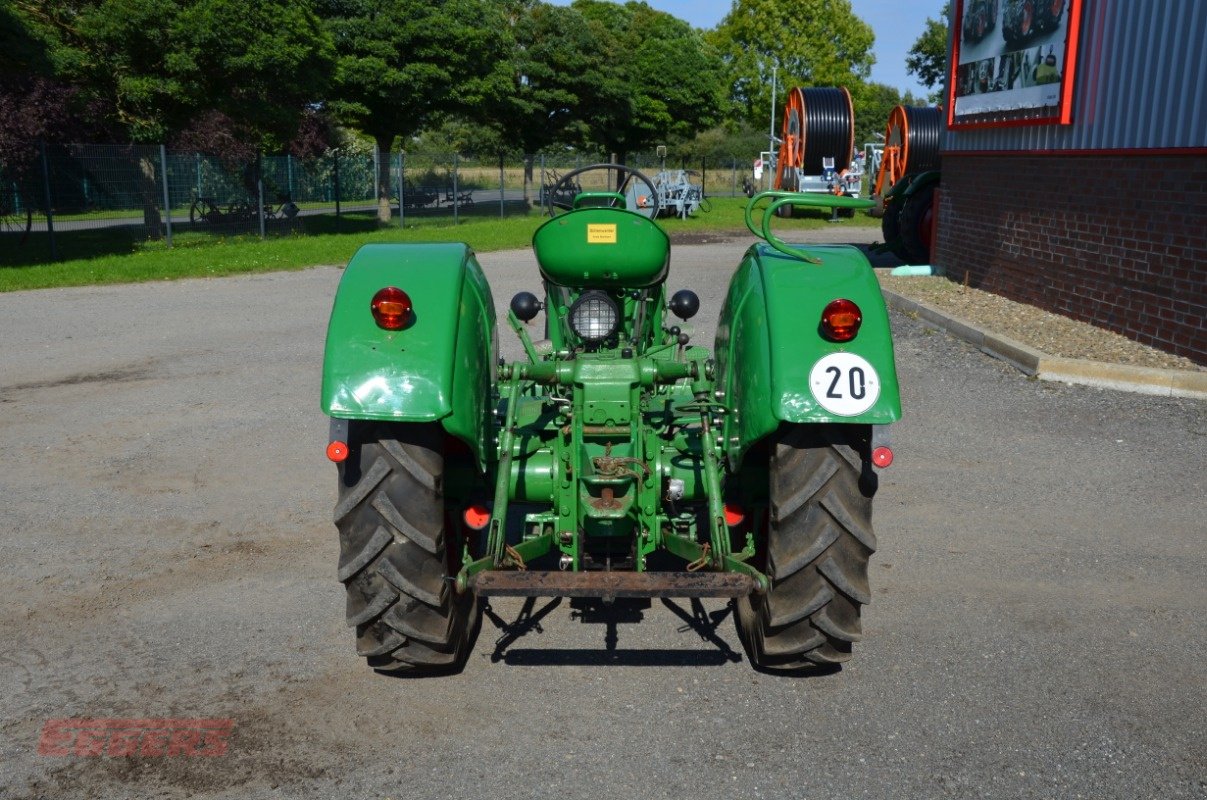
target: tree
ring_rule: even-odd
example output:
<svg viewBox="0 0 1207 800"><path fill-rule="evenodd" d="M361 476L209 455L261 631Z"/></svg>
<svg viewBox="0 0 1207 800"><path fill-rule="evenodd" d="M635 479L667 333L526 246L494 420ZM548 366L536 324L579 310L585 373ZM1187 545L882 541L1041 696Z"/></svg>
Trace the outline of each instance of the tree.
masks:
<svg viewBox="0 0 1207 800"><path fill-rule="evenodd" d="M673 137L690 138L699 130L717 122L724 96L717 54L698 32L685 22L640 2L629 2L622 6L601 0L577 0L572 7L588 21L599 40L602 57L598 71L587 76L593 92L585 109L588 141L623 164L628 154Z"/></svg>
<svg viewBox="0 0 1207 800"><path fill-rule="evenodd" d="M291 137L307 105L323 98L333 64L332 43L322 32L308 0L192 0L15 0L22 15L45 36L56 76L78 88L85 106L126 141L161 143L201 111L218 110L251 132L266 147L280 146Z"/></svg>
<svg viewBox="0 0 1207 800"><path fill-rule="evenodd" d="M852 90L868 78L874 59L871 50L874 39L872 29L854 14L849 0L735 0L731 11L708 37L722 55L730 90L731 114L756 124L767 121L770 109L773 66L778 71L777 105L789 89L799 86L844 86Z"/></svg>
<svg viewBox="0 0 1207 800"><path fill-rule="evenodd" d="M57 139L73 129L72 107L76 89L55 79L47 43L31 25L5 0L0 0L0 73L6 78L0 84L0 188L12 182L28 183L34 171L38 142Z"/></svg>
<svg viewBox="0 0 1207 800"><path fill-rule="evenodd" d="M503 15L506 6L490 0L319 0L319 9L338 52L335 99L329 104L341 121L353 125L373 138L382 157L379 162L378 217L388 223L391 214L389 159L395 136L406 138L424 128L435 126L443 115L463 111L469 117L474 102L501 88L492 66L508 54L510 32Z"/></svg>
<svg viewBox="0 0 1207 800"><path fill-rule="evenodd" d="M309 0L197 0L184 6L173 23L172 37L177 46L167 59L169 70L191 107L216 111L247 131L261 151L279 152L297 135L300 122L315 105L325 98L335 66L335 49Z"/></svg>
<svg viewBox="0 0 1207 800"><path fill-rule="evenodd" d="M28 24L46 40L55 76L77 88L81 105L98 124L111 128L117 137L136 142L162 142L171 126L183 122L188 106L179 84L169 72L167 58L175 48L171 29L180 9L175 0L48 0L44 2L17 0L15 5Z"/></svg>
<svg viewBox="0 0 1207 800"><path fill-rule="evenodd" d="M249 148L278 147L291 138L308 104L323 98L333 62L332 45L321 29L308 0L50 0L14 0L18 13L44 39L56 77L76 89L76 104L98 126L110 129L112 138L136 144L162 143L189 125L190 121L220 114L224 125L247 141ZM157 231L160 223L154 161L142 150L130 149L143 177L144 218L149 231Z"/></svg>
<svg viewBox="0 0 1207 800"><path fill-rule="evenodd" d="M855 147L861 149L864 143L878 141L877 134L883 135L891 110L898 105L914 106L925 104L908 91L903 95L894 87L879 83L869 83L852 92L856 124L855 137Z"/></svg>
<svg viewBox="0 0 1207 800"><path fill-rule="evenodd" d="M940 13L941 20L926 19L924 32L914 43L909 51L906 61L907 72L916 75L919 83L934 91L928 96L931 102L941 102L947 73L948 55L948 20L950 16L950 3L946 3Z"/></svg>
<svg viewBox="0 0 1207 800"><path fill-rule="evenodd" d="M504 149L518 149L525 157L525 201L533 168L532 155L556 143L581 139L582 121L596 92L599 77L605 66L602 43L597 35L597 28L588 24L578 10L531 0L515 2L508 19L511 31L511 51L496 64L497 82L504 90L486 97L483 102L484 120L498 131L498 156L502 158Z"/></svg>

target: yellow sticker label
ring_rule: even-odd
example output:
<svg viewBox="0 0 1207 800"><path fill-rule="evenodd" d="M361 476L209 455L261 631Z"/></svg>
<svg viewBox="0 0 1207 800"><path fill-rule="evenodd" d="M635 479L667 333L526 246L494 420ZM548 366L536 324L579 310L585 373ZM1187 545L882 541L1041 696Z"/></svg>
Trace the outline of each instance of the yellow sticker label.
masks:
<svg viewBox="0 0 1207 800"><path fill-rule="evenodd" d="M592 244L613 244L617 243L617 224L587 224L587 243Z"/></svg>

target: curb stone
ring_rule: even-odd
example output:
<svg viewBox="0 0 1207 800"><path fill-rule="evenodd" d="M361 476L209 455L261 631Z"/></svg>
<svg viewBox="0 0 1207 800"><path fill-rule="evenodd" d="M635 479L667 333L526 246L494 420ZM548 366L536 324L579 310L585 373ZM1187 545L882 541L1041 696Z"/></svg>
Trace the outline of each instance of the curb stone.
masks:
<svg viewBox="0 0 1207 800"><path fill-rule="evenodd" d="M983 352L1010 364L1026 374L1043 380L1098 387L1160 396L1207 399L1207 372L1150 368L1096 361L1052 356L1015 340L981 328L969 321L949 314L922 302L906 298L882 286L882 292L889 306L901 312L910 313L938 326L954 336L976 346Z"/></svg>

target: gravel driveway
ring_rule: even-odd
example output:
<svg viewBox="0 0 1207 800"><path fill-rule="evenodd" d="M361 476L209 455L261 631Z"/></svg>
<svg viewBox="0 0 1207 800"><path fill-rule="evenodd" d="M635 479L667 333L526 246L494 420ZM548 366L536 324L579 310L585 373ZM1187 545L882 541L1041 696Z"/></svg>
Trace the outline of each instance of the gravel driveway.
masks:
<svg viewBox="0 0 1207 800"><path fill-rule="evenodd" d="M10 462L2 474L4 537L0 616L0 795L7 797L348 797L433 798L698 797L1203 798L1205 781L1207 403L1040 383L912 319L893 315L906 418L893 429L898 461L885 475L875 511L880 550L872 561L873 600L854 660L838 674L808 679L767 677L748 668L723 601L658 603L638 613L584 616L565 602L496 601L464 674L431 681L376 676L354 655L335 572L334 470L323 457L327 423L316 408L324 328L339 270L325 269L247 277L0 295L0 449ZM43 756L35 751L47 718L233 718L228 753L218 758ZM677 248L669 289L693 287L703 299L698 340L706 343L740 244ZM517 290L539 288L528 253L483 255L501 309Z"/></svg>

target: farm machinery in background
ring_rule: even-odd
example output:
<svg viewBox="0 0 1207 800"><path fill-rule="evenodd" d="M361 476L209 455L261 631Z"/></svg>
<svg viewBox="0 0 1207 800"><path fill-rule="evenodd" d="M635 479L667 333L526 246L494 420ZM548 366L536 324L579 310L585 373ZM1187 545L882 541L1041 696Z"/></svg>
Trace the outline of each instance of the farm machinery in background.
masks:
<svg viewBox="0 0 1207 800"><path fill-rule="evenodd" d="M704 196L702 183L692 182L701 179L701 174L694 170L663 170L654 175L652 179L658 199L659 215L664 216L675 216L685 219L701 209L708 210Z"/></svg>
<svg viewBox="0 0 1207 800"><path fill-rule="evenodd" d="M485 597L568 597L597 604L650 603L649 598L730 598L739 637L754 667L787 672L835 667L848 659L861 635L861 607L872 599L867 566L876 546L871 517L879 471L893 462L884 427L900 418L900 400L888 316L876 277L862 252L847 245L792 245L772 234L771 223L784 206L867 208L869 200L778 191L759 193L746 208L746 224L757 237L730 277L712 351L694 341L686 322L698 313L701 299L689 288L669 292L670 242L659 224L655 182L626 167L599 164L600 181L586 169L566 174L548 193L555 203L581 185L613 188L580 191L532 236L542 295L521 291L512 298L506 317L526 356L514 362L500 360L495 303L485 273L467 244L365 244L349 262L335 294L324 354L321 408L332 419L327 455L338 467L339 578L346 588L346 617L360 655L380 671L434 674L462 669L479 629ZM535 342L528 328L542 314L544 335Z"/></svg>
<svg viewBox="0 0 1207 800"><path fill-rule="evenodd" d="M861 158L857 157L854 147L854 112L850 94L846 88L823 87L819 88L796 88L790 92L784 111L779 150L775 158L773 189L780 191L853 198L860 196L864 171ZM854 208L836 203L831 206L833 217L854 215ZM783 216L791 216L793 204L785 204L778 209Z"/></svg>
<svg viewBox="0 0 1207 800"><path fill-rule="evenodd" d="M881 217L884 247L909 264L930 264L935 193L939 183L940 148L944 123L942 109L935 107L910 107L898 105L890 112L883 144L878 155L879 163L870 194L874 204L871 214Z"/></svg>
<svg viewBox="0 0 1207 800"><path fill-rule="evenodd" d="M674 216L685 219L700 210L709 211L710 205L704 195L702 172L684 169L666 169L664 162L662 169L649 180L649 186L632 178L634 171L619 172L619 178L608 172L607 177L622 182L615 185L605 185L597 164L583 167L561 174L552 169L543 174L539 202L543 210L551 215L572 209L575 198L585 191L612 191L624 194L627 208L645 213L651 208L657 208L656 217ZM659 155L665 163L665 147L659 147ZM584 185L582 176L587 176L588 185Z"/></svg>

